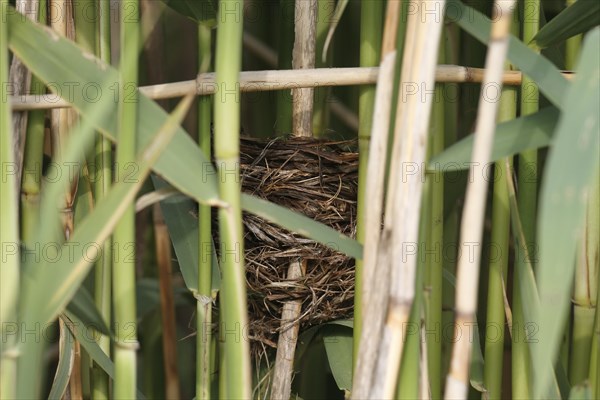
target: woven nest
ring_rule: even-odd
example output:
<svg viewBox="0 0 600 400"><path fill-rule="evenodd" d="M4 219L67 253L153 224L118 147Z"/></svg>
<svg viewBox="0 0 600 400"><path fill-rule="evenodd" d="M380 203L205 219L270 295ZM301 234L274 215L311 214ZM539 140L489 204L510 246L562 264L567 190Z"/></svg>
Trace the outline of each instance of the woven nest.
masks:
<svg viewBox="0 0 600 400"><path fill-rule="evenodd" d="M246 274L250 320L250 337L255 343L275 347L278 333L281 328L281 311L284 303L293 300L299 300L303 303L299 319L301 328L352 315L354 292L354 260L327 247L293 233L252 214L244 213ZM240 146L240 165L243 191L293 210L351 237L355 236L355 225L358 175L358 154L350 150L355 147L355 141L324 141L311 138L292 138L266 140L242 138ZM286 279L289 263L300 258L306 263L306 273L302 278L294 280Z"/></svg>

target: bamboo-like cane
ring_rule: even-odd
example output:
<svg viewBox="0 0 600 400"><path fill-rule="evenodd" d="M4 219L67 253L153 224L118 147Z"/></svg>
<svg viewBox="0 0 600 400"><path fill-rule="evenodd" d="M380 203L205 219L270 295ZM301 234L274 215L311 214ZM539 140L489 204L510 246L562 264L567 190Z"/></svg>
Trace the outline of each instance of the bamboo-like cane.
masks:
<svg viewBox="0 0 600 400"><path fill-rule="evenodd" d="M276 357L271 388L271 400L290 399L295 351L298 337L299 325L298 319L301 312L302 300L295 300L283 303L281 319L281 329L278 340ZM296 17L295 32L295 38L292 63L294 69L299 69L313 68L315 63L317 0L308 0L296 2L295 13ZM312 137L313 88L300 88L292 90L293 103L292 108L292 132L294 136L303 137ZM293 260L288 267L287 280L298 280L306 273L306 260Z"/></svg>
<svg viewBox="0 0 600 400"><path fill-rule="evenodd" d="M114 320L117 327L115 338L114 355L115 369L114 398L136 398L137 376L137 351L138 347L136 326L135 267L135 219L134 204L128 206L114 232L113 241L115 251L120 251L113 261L113 278ZM121 5L120 70L119 101L119 128L121 133L116 152L116 160L119 168L115 171L118 180L122 179L128 165L136 160L135 147L138 115L137 92L138 75L139 23L139 0L122 0ZM130 95L133 101L125 101Z"/></svg>
<svg viewBox="0 0 600 400"><path fill-rule="evenodd" d="M211 383L212 323L213 319L212 312L212 239L211 207L206 205L199 205L198 213L199 243L197 308L197 329L198 333L197 342L196 367L196 399L201 400L207 400L211 398ZM211 143L211 99L208 95L198 98L198 140L200 148L207 159L211 159L212 148ZM212 57L211 46L211 29L199 23L198 30L198 56L199 72L205 72L210 69Z"/></svg>
<svg viewBox="0 0 600 400"><path fill-rule="evenodd" d="M245 71L239 74L240 92L275 91L300 88L311 88L325 86L346 86L372 84L376 83L379 72L379 67L355 67L351 68L331 68L309 69L300 71L288 70ZM197 79L193 80L139 87L141 93L154 100L181 97L193 92L198 95L206 95L218 93L219 88L215 80L215 73L200 74ZM481 83L483 78L483 69L452 65L439 65L436 69L435 78L437 83ZM68 102L55 94L43 95L9 96L13 111L61 108L71 106ZM522 81L522 73L518 71L504 71L500 81L507 85L520 85ZM570 72L564 72L563 76L568 79L573 78L574 74Z"/></svg>
<svg viewBox="0 0 600 400"><path fill-rule="evenodd" d="M215 66L218 86L227 90L227 94L214 99L214 147L215 159L219 172L219 196L228 205L219 209L219 227L221 255L222 287L220 293L222 326L224 336L224 357L222 361L224 366L226 393L218 393L223 398L247 399L251 397L251 376L249 339L245 333L248 323L246 284L245 278L243 229L241 207L241 188L239 178L239 148L240 112L238 83L241 65L243 22L243 0L222 0L219 4L219 18ZM231 330L236 330L236 335L231 334Z"/></svg>
<svg viewBox="0 0 600 400"><path fill-rule="evenodd" d="M473 165L470 176L473 177L467 187L464 212L462 219L460 240L461 256L458 262L455 335L458 339L453 348L450 370L446 383L445 399L464 399L467 395L469 384L469 364L473 331L471 327L475 320L481 251L481 247L488 181L480 174L475 174L473 169L485 166L490 160L498 107L497 102L490 102L484 95L484 90L492 85L501 88L503 68L508 48L508 41L513 10L516 3L512 0L496 1L488 52L486 59L486 73L479 103L472 159ZM467 247L476 245L475 250Z"/></svg>
<svg viewBox="0 0 600 400"><path fill-rule="evenodd" d="M385 167L387 149L388 133L391 111L391 100L393 91L394 69L396 57L396 52L390 52L381 63L381 71L377 85L375 102L373 123L369 153L369 161L367 169L366 190L369 195L370 207L366 208L365 217L364 270L363 305L364 314L363 329L361 333L353 382L352 399L363 399L367 397L372 377L372 372L376 359L377 341L373 339L379 335L383 321L383 311L388 291L389 277L385 270L375 271L377 260L377 249L379 245L381 230L381 218L383 207Z"/></svg>
<svg viewBox="0 0 600 400"><path fill-rule="evenodd" d="M369 394L371 398L392 398L394 394L402 355L406 330L415 293L415 283L417 256L416 248L419 237L418 233L423 183L423 172L417 169L411 172L407 168L424 163L426 155L428 130L432 103L432 96L423 102L419 89L419 95L399 96L390 171L389 187L382 239L379 246L379 255L378 262L381 268L388 268L390 272L390 291L387 315L378 350L378 357L373 380ZM427 18L422 22L420 13L409 14L401 75L400 92L404 93L408 85L417 85L421 88L434 88L436 67L442 24L442 18ZM435 9L443 9L445 1L438 1ZM425 10L425 1L417 3L418 9ZM407 246L414 246L412 253Z"/></svg>
<svg viewBox="0 0 600 400"><path fill-rule="evenodd" d="M94 294L95 303L105 322L109 327L112 319L112 301L111 297L112 287L112 254L111 237L102 244L102 250L95 265ZM112 149L112 143L98 133L95 144L96 152L96 169L95 173L97 178L94 184L94 195L97 203L107 195L112 183L112 162L113 158ZM111 61L110 2L100 1L98 5L97 16L98 20L97 29L96 53L102 61L110 65ZM94 363L92 373L92 399L104 400L110 398L109 375L96 363ZM111 351L111 341L109 335L97 335L98 344L104 353L110 357Z"/></svg>
<svg viewBox="0 0 600 400"><path fill-rule="evenodd" d="M388 139L394 84L394 70L396 59L396 37L399 8L399 1L390 1L387 6L385 26L382 42L381 61L375 96L366 175L366 186L365 190L369 197L369 207L366 207L364 215L364 245L362 287L362 294L363 326L358 338L358 348L355 344L355 369L352 395L354 399L362 399L368 396L372 378L372 373L376 360L377 343L373 338L379 337L384 318L385 304L388 292L389 273L386 268L375 271L377 263L377 250L380 240L384 193L384 184Z"/></svg>

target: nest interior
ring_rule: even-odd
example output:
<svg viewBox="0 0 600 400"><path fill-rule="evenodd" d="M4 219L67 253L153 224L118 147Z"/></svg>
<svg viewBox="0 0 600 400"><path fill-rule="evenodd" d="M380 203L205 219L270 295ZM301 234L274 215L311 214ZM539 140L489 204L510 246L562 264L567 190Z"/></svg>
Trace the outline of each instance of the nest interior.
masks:
<svg viewBox="0 0 600 400"><path fill-rule="evenodd" d="M252 214L244 213L246 274L250 320L250 339L271 347L276 347L276 336L281 327L281 310L284 303L293 300L301 300L302 308L299 318L301 328L328 321L348 317L352 314L354 291L354 260L325 246L284 229ZM295 211L351 237L355 236L355 223L358 180L358 154L353 151L356 141L325 141L312 138L301 138L291 137L266 140L243 137L240 144L240 168L243 191ZM289 263L299 259L306 263L306 273L302 278L293 280L286 279Z"/></svg>

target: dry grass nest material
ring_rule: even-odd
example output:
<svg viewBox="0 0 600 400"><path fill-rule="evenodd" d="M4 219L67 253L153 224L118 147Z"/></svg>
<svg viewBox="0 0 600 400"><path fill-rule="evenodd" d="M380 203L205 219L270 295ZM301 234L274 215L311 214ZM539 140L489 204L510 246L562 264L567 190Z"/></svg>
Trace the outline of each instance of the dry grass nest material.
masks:
<svg viewBox="0 0 600 400"><path fill-rule="evenodd" d="M252 340L275 348L276 337L281 327L281 309L285 301L299 300L303 303L299 320L302 327L347 317L352 314L354 291L354 260L334 250L274 225L254 215L245 213L243 219L245 230L245 252L250 320L250 336ZM240 165L243 191L301 213L346 235L354 238L358 179L358 154L350 149L355 148L356 141L326 141L309 138L291 138L266 140L242 138L240 146ZM290 261L300 258L306 262L306 274L300 279L292 280L285 279Z"/></svg>

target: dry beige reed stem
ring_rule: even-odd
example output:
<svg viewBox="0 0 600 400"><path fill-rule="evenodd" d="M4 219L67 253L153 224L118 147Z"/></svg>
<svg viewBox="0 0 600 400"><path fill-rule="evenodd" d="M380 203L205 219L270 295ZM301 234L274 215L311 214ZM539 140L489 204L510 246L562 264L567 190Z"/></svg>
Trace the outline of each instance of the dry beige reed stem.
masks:
<svg viewBox="0 0 600 400"><path fill-rule="evenodd" d="M353 67L351 68L330 68L308 69L300 71L292 70L277 70L249 71L241 72L239 81L241 92L273 91L307 87L343 86L375 84L379 73L379 67ZM193 80L139 87L140 92L150 98L155 100L182 97L190 93L194 93L198 95L210 95L218 92L214 73L206 73ZM70 107L70 103L55 93L45 95L22 95L9 97L13 111L61 108ZM436 83L478 83L483 81L483 69L452 65L439 65L436 70ZM522 77L521 71L504 71L501 80L505 85L520 85ZM566 78L570 79L575 75L569 72L563 72Z"/></svg>
<svg viewBox="0 0 600 400"><path fill-rule="evenodd" d="M457 340L453 348L449 375L447 376L445 394L445 399L463 399L467 396L469 384L469 365L473 332L470 328L475 322L475 315L477 308L477 297L481 252L481 246L475 246L473 250L466 247L481 243L484 222L488 181L482 174L478 174L471 168L472 178L467 187L464 210L461 224L460 243L462 256L458 260L457 274L455 336ZM503 66L506 58L512 13L515 5L515 0L496 0L495 13L493 20L485 68L484 87L495 85L501 91L502 83ZM498 106L498 102L489 102L482 91L480 96L472 158L473 165L478 166L486 165L490 160Z"/></svg>
<svg viewBox="0 0 600 400"><path fill-rule="evenodd" d="M389 189L382 238L380 243L378 263L380 268L388 268L390 272L390 293L386 320L379 345L378 356L369 397L375 399L388 399L394 397L399 369L403 351L406 328L415 294L415 282L417 259L416 245L418 241L418 232L424 172L418 169L410 173L408 167L421 165L425 162L430 115L432 106L432 96L423 98L422 93L399 96L390 171ZM424 18L416 13L409 15L400 86L401 94L411 85L417 85L421 90L434 87L438 50L443 22L441 18ZM417 3L418 9L425 9L425 1ZM436 6L441 10L444 6L444 1L438 1Z"/></svg>
<svg viewBox="0 0 600 400"><path fill-rule="evenodd" d="M294 359L299 327L299 319L302 304L302 300L294 300L285 303L282 310L281 323L282 330L279 336L271 392L271 400L290 399ZM295 38L292 65L295 70L314 68L315 63L317 0L296 2L295 11L296 20L295 29ZM313 88L292 89L293 103L292 107L293 111L292 123L293 135L297 137L312 137ZM298 259L290 262L287 275L287 280L296 280L302 277L306 272L306 260Z"/></svg>
<svg viewBox="0 0 600 400"><path fill-rule="evenodd" d="M358 399L367 397L373 371L376 359L377 341L373 339L379 336L383 324L384 308L388 292L389 276L381 271L376 271L377 253L381 230L381 220L383 205L383 194L389 125L390 121L396 53L392 52L386 56L382 62L376 90L373 124L372 128L367 171L366 190L369 195L369 202L370 206L366 208L365 217L364 269L363 304L363 331L360 339L356 370L353 383L353 398Z"/></svg>

